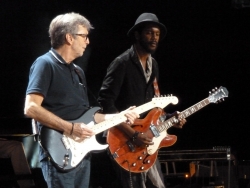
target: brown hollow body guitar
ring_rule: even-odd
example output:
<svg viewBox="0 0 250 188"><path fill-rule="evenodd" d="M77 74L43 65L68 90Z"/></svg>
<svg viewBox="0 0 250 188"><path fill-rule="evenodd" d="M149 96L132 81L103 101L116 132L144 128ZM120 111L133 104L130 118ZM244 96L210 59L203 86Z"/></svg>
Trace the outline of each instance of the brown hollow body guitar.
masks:
<svg viewBox="0 0 250 188"><path fill-rule="evenodd" d="M173 145L177 140L177 136L168 134L167 130L174 125L178 121L175 116L165 120L164 115L164 111L160 108L153 108L147 115L144 119L140 119L136 120L132 126L135 131L141 132L151 138L154 144L149 146L145 148L141 147L135 145L130 138L117 127L113 127L108 131L107 140L109 147L110 152L116 162L124 169L131 172L138 173L148 170L155 162L158 154L158 150L163 147L168 147ZM220 87L219 89L215 88L212 93L210 93L209 97L201 101L187 109L181 112L179 115L180 118L185 118L191 115L211 103L217 103L217 101L224 100L225 97L228 97L228 90L224 87Z"/></svg>
<svg viewBox="0 0 250 188"><path fill-rule="evenodd" d="M138 173L144 171L148 169L155 163L158 153L158 149L162 147L168 147L173 145L177 141L177 136L173 135L169 135L166 131L156 139L154 139L154 136L150 127L152 125L156 126L160 123L159 119L165 112L160 108L156 108L151 110L147 116L143 119L137 119L133 125L133 129L144 134L147 134L148 137L153 139L154 145L158 145L156 147L148 148L135 146L127 135L121 131L116 127L111 128L108 132L107 143L108 141L110 151L113 156L118 164L123 168L128 171Z"/></svg>

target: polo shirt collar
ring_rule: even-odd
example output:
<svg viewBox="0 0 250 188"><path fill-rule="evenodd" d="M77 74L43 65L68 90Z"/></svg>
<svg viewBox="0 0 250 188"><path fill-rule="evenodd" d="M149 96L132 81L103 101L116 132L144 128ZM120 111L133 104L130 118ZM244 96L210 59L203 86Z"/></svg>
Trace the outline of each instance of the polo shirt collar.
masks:
<svg viewBox="0 0 250 188"><path fill-rule="evenodd" d="M51 50L49 51L55 58L56 59L57 59L59 63L64 64L66 64L67 66L67 64L63 58L59 55L55 49L51 48Z"/></svg>

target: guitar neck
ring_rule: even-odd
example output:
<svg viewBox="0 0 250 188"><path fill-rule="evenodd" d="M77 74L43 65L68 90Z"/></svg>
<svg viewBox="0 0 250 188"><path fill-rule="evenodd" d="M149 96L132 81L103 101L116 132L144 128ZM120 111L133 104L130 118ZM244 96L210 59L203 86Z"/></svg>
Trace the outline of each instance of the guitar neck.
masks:
<svg viewBox="0 0 250 188"><path fill-rule="evenodd" d="M92 130L97 134L102 132L123 122L125 122L127 118L122 114L118 114L112 118L109 119L97 124L92 127ZM138 114L140 114L149 110L157 106L153 101L146 103L140 106L135 108L134 111Z"/></svg>
<svg viewBox="0 0 250 188"><path fill-rule="evenodd" d="M203 108L209 104L210 104L209 98L207 98L203 100L194 105L183 111L179 114L179 117L183 119L186 118L191 115ZM171 118L165 121L162 125L158 126L159 133L160 132L164 131L166 130L174 125L175 123L176 118L174 117Z"/></svg>
<svg viewBox="0 0 250 188"><path fill-rule="evenodd" d="M209 104L210 104L210 103L208 98L207 98L203 100L194 105L187 109L182 112L181 111L180 118L185 118L189 116L203 108Z"/></svg>

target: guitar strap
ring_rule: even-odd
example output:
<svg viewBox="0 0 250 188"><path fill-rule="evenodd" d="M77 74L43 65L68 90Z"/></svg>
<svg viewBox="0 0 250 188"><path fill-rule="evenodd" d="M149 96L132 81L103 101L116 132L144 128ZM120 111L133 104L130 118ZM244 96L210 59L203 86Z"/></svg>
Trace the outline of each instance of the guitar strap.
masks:
<svg viewBox="0 0 250 188"><path fill-rule="evenodd" d="M83 77L80 72L77 68L78 67L74 64L73 64L75 68L74 69L74 70L78 76L79 79L81 84L83 84Z"/></svg>
<svg viewBox="0 0 250 188"><path fill-rule="evenodd" d="M154 89L155 91L155 95L156 97L160 97L160 93L158 85L158 84L156 76L153 82ZM160 122L161 120L162 122L166 120L167 116L167 115L164 111L161 116L159 118Z"/></svg>
<svg viewBox="0 0 250 188"><path fill-rule="evenodd" d="M155 92L155 96L160 97L160 93L157 80L155 76L154 82L153 80L153 84Z"/></svg>
<svg viewBox="0 0 250 188"><path fill-rule="evenodd" d="M88 94L90 95L88 95L89 99L89 102L95 106L96 106L100 107L100 105L97 100L97 99L91 90L86 86ZM83 83L83 77L82 75L75 64L74 63L75 68L74 69L79 78L80 82ZM99 110L100 112L103 110Z"/></svg>

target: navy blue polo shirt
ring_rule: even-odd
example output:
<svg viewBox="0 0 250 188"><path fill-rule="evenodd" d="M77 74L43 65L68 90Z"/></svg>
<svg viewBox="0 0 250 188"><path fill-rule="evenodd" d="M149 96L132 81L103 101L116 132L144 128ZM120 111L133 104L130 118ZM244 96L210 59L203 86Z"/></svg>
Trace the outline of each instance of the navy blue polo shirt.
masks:
<svg viewBox="0 0 250 188"><path fill-rule="evenodd" d="M89 107L89 103L87 93L85 74L81 68L73 63L67 64L62 58L55 50L51 49L50 51L43 55L37 58L30 68L29 83L26 91L26 95L33 93L38 93L44 95L44 101L41 103L44 108L65 120L72 120L76 119L82 115ZM79 72L77 74L76 68ZM81 75L79 78L79 74Z"/></svg>

